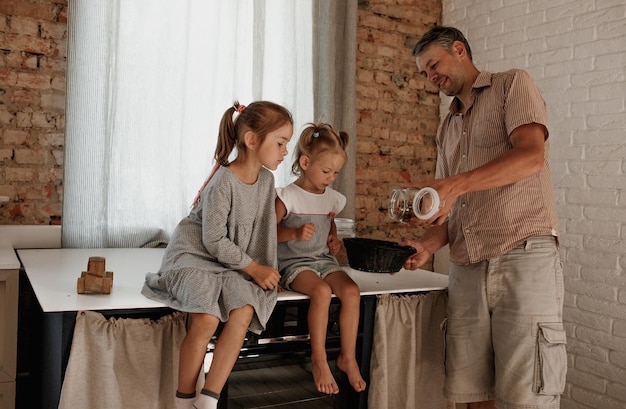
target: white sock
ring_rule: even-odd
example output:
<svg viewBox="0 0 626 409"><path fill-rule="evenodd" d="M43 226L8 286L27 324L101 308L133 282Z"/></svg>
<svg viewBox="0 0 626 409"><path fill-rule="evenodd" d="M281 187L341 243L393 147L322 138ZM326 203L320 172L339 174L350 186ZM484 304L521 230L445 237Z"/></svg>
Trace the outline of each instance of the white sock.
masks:
<svg viewBox="0 0 626 409"><path fill-rule="evenodd" d="M197 409L217 409L218 401L218 399L214 397L201 393L195 402L194 407Z"/></svg>
<svg viewBox="0 0 626 409"><path fill-rule="evenodd" d="M194 407L194 403L196 399L194 394L193 396L189 397L185 397L185 398L177 396L175 398L175 408L178 409L193 409Z"/></svg>

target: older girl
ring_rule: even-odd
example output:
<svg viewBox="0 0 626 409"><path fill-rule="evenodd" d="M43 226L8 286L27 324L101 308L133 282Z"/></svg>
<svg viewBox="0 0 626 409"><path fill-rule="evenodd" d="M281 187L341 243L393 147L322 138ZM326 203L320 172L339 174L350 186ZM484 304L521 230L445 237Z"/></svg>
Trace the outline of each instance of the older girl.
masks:
<svg viewBox="0 0 626 409"><path fill-rule="evenodd" d="M275 212L274 204L275 192L273 175L268 169L275 170L287 153L286 146L293 133L292 116L286 108L270 102L262 101L253 103L246 107L237 102L225 112L221 121L215 157L217 164L198 194L190 214L179 223L169 243L159 273L147 275L142 294L189 314L190 320L188 331L181 345L176 408L215 409L222 389L235 363L248 330L258 334L263 330L276 302L277 288L280 276L277 270ZM196 397L195 388L209 343L221 322L225 323L216 343L213 358L200 395ZM229 163L229 156L236 146L237 158Z"/></svg>

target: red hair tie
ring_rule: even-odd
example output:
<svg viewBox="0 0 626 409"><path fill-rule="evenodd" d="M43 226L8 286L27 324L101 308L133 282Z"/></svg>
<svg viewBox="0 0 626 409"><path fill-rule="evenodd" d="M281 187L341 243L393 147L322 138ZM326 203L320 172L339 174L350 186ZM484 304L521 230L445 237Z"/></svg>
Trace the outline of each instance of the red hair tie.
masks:
<svg viewBox="0 0 626 409"><path fill-rule="evenodd" d="M246 106L241 104L236 107L236 111L239 113L241 113L245 110Z"/></svg>

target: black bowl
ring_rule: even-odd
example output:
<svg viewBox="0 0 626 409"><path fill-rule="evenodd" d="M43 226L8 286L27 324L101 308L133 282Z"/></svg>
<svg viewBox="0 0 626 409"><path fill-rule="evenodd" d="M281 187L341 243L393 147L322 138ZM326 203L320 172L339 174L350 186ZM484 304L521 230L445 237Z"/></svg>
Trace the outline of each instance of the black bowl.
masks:
<svg viewBox="0 0 626 409"><path fill-rule="evenodd" d="M415 248L408 246L399 246L397 243L388 241L363 238L344 238L343 240L346 250L350 267L362 271L380 273L390 273L399 271L409 257L417 252Z"/></svg>

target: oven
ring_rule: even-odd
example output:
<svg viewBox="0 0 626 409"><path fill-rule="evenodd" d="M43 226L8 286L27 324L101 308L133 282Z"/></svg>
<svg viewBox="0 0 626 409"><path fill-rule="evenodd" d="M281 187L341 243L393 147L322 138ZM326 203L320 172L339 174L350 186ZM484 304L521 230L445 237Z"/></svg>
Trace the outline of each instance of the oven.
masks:
<svg viewBox="0 0 626 409"><path fill-rule="evenodd" d="M286 407L284 408L351 408L364 407L365 397L359 398L358 394L350 387L346 376L335 368L335 360L340 350L339 313L341 305L338 299L333 297L329 310L329 318L327 330L326 343L329 365L340 388L339 395L328 396L320 393L316 390L310 368L310 357L311 349L307 318L309 303L308 299L284 301L278 303L266 326L266 330L258 335L248 333L236 364L222 393L224 399L220 399L219 409ZM363 322L360 322L357 343L357 355L361 355ZM214 343L209 346L205 371L208 370Z"/></svg>

